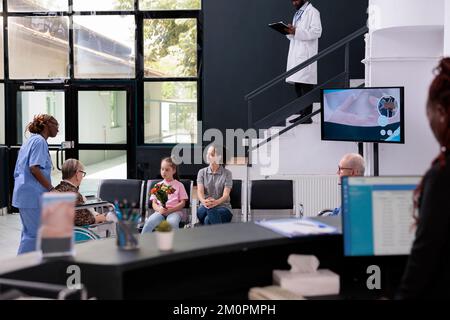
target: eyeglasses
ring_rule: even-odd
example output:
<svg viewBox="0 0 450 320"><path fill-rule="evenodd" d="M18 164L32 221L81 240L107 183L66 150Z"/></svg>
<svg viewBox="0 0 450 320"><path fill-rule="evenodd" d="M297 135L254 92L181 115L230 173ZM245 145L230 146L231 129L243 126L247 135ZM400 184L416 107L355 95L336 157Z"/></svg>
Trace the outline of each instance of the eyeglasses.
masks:
<svg viewBox="0 0 450 320"><path fill-rule="evenodd" d="M338 171L337 169L338 173L344 170L353 170L353 168L344 167L338 166Z"/></svg>
<svg viewBox="0 0 450 320"><path fill-rule="evenodd" d="M78 172L81 172L83 177L87 176L86 175L86 172L81 170L78 170Z"/></svg>

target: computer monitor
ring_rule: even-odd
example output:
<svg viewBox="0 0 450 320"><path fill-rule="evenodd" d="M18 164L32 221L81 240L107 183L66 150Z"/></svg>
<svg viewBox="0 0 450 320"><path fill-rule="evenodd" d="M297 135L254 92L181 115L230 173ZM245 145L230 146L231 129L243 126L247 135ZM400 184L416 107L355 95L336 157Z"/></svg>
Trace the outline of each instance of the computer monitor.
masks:
<svg viewBox="0 0 450 320"><path fill-rule="evenodd" d="M421 177L343 177L341 186L344 247L344 256L378 256L409 255L415 234L413 214L413 193L420 181Z"/></svg>
<svg viewBox="0 0 450 320"><path fill-rule="evenodd" d="M404 143L404 87L373 87L371 88L359 88L325 89L321 90L321 101L322 105L321 120L321 134L322 140L366 142L389 143Z"/></svg>

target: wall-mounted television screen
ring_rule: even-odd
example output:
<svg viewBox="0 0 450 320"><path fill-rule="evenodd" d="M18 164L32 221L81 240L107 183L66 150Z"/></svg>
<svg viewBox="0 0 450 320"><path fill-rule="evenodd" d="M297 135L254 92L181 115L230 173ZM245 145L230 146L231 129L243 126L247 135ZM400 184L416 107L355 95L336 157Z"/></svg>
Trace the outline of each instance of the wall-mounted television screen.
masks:
<svg viewBox="0 0 450 320"><path fill-rule="evenodd" d="M371 88L354 88L332 89L323 89L321 92L321 102L322 106L321 119L321 134L322 140L366 142L389 143L404 143L404 87L373 87Z"/></svg>

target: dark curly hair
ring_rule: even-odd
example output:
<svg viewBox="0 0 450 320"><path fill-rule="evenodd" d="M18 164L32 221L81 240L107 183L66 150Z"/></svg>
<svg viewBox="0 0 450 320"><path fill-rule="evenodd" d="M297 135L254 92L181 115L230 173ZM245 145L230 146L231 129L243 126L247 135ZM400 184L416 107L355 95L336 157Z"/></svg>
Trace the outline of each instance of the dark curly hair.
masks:
<svg viewBox="0 0 450 320"><path fill-rule="evenodd" d="M25 130L25 134L28 130L28 132L36 134L39 134L43 132L49 121L56 121L56 120L53 116L46 114L39 114L34 116L33 121L30 122L27 126Z"/></svg>
<svg viewBox="0 0 450 320"><path fill-rule="evenodd" d="M438 67L435 70L436 75L429 89L428 104L429 107L433 108L439 105L445 109L446 113L450 115L450 58L448 57L441 60ZM441 146L441 152L432 163L432 166L438 164L441 169L446 166L446 154L447 150L450 150L450 123L447 123L447 126L445 135L445 139ZM420 200L424 185L423 178L414 193L414 217L417 223L418 221L418 217L416 213L420 205Z"/></svg>

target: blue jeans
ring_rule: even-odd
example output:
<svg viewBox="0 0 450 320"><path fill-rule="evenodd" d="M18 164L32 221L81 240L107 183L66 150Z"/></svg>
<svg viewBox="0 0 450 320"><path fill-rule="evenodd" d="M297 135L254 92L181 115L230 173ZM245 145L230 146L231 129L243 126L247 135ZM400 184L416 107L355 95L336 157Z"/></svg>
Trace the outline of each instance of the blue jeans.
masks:
<svg viewBox="0 0 450 320"><path fill-rule="evenodd" d="M21 235L21 240L18 251L18 254L21 254L37 250L36 249L36 243L38 230L40 226L41 210L38 208L19 208L20 216L23 227Z"/></svg>
<svg viewBox="0 0 450 320"><path fill-rule="evenodd" d="M153 232L153 231L162 221L167 220L172 227L174 229L178 229L181 218L180 214L179 214L175 212L170 214L166 217L161 214L158 212L154 212L147 220L145 223L141 233L148 233Z"/></svg>
<svg viewBox="0 0 450 320"><path fill-rule="evenodd" d="M227 223L231 222L233 216L231 212L228 208L224 207L216 207L209 209L208 209L202 205L198 208L197 212L197 216L201 224L216 224Z"/></svg>

